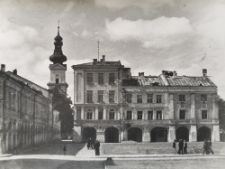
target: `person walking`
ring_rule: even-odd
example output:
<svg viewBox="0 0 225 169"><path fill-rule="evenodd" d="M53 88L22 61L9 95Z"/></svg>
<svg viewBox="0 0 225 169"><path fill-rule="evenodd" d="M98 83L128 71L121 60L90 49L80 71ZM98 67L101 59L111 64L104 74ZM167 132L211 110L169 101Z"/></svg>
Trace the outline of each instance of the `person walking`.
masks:
<svg viewBox="0 0 225 169"><path fill-rule="evenodd" d="M93 137L91 137L91 148L94 149L95 138Z"/></svg>
<svg viewBox="0 0 225 169"><path fill-rule="evenodd" d="M174 154L177 154L176 145L176 140L174 140L173 144Z"/></svg>
<svg viewBox="0 0 225 169"><path fill-rule="evenodd" d="M187 154L187 143L184 139L184 154Z"/></svg>
<svg viewBox="0 0 225 169"><path fill-rule="evenodd" d="M66 155L66 151L67 151L66 145L64 145L63 149L64 155Z"/></svg>
<svg viewBox="0 0 225 169"><path fill-rule="evenodd" d="M214 153L212 149L212 144L211 140L206 141L209 143L207 143L208 145L208 154L212 153L213 155Z"/></svg>
<svg viewBox="0 0 225 169"><path fill-rule="evenodd" d="M203 150L202 154L206 154L205 153L207 154L207 150L208 152L207 148L208 150L207 145L207 141L205 139L203 145Z"/></svg>
<svg viewBox="0 0 225 169"><path fill-rule="evenodd" d="M179 141L179 148L178 153L183 155L183 140L181 138Z"/></svg>
<svg viewBox="0 0 225 169"><path fill-rule="evenodd" d="M91 145L91 138L88 138L87 143L87 149L89 149Z"/></svg>
<svg viewBox="0 0 225 169"><path fill-rule="evenodd" d="M94 145L95 151L95 155L98 156L100 155L100 151L99 150L100 146L100 142L97 140L96 139Z"/></svg>

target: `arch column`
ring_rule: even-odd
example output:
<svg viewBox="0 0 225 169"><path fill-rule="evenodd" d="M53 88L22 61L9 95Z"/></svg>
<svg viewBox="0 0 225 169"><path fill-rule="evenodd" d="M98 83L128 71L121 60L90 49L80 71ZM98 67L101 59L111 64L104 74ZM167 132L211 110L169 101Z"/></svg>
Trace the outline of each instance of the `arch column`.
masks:
<svg viewBox="0 0 225 169"><path fill-rule="evenodd" d="M197 129L196 125L191 125L189 133L189 142L193 142L197 141Z"/></svg>
<svg viewBox="0 0 225 169"><path fill-rule="evenodd" d="M167 141L169 142L173 142L176 138L176 131L175 126L171 126L170 124L169 128L168 133L167 137L168 135Z"/></svg>
<svg viewBox="0 0 225 169"><path fill-rule="evenodd" d="M142 138L142 142L150 142L150 134L149 130L145 129L143 131Z"/></svg>

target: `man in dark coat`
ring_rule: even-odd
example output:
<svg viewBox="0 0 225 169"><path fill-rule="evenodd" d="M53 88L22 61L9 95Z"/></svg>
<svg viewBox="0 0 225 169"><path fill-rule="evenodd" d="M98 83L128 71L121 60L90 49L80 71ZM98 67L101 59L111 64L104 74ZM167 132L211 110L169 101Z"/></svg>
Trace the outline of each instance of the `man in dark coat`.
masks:
<svg viewBox="0 0 225 169"><path fill-rule="evenodd" d="M174 154L177 154L176 145L176 140L174 140L173 145L174 150Z"/></svg>
<svg viewBox="0 0 225 169"><path fill-rule="evenodd" d="M187 154L187 143L184 139L184 143L183 141L184 145L183 144L184 147L184 154Z"/></svg>
<svg viewBox="0 0 225 169"><path fill-rule="evenodd" d="M214 154L213 150L212 149L212 144L211 140L209 140L207 141L208 147L208 154L210 154L210 153Z"/></svg>
<svg viewBox="0 0 225 169"><path fill-rule="evenodd" d="M95 155L98 156L100 155L100 150L99 152L100 146L100 142L97 140L96 139L94 145L95 151Z"/></svg>
<svg viewBox="0 0 225 169"><path fill-rule="evenodd" d="M179 141L179 148L178 153L183 155L183 140L181 138Z"/></svg>
<svg viewBox="0 0 225 169"><path fill-rule="evenodd" d="M89 149L91 145L91 138L88 138L87 143L87 149Z"/></svg>
<svg viewBox="0 0 225 169"><path fill-rule="evenodd" d="M202 154L206 154L205 153L207 154L208 148L207 140L204 140L203 146L203 150Z"/></svg>

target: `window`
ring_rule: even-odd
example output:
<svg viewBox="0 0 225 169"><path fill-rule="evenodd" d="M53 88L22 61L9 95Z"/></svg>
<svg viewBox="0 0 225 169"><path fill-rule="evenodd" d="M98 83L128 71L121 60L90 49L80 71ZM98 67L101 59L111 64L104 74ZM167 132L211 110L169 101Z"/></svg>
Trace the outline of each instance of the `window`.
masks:
<svg viewBox="0 0 225 169"><path fill-rule="evenodd" d="M115 73L109 73L109 83L115 83Z"/></svg>
<svg viewBox="0 0 225 169"><path fill-rule="evenodd" d="M156 103L162 103L162 95L156 95Z"/></svg>
<svg viewBox="0 0 225 169"><path fill-rule="evenodd" d="M158 120L162 120L162 112L163 111L159 110L157 111L156 112L156 119Z"/></svg>
<svg viewBox="0 0 225 169"><path fill-rule="evenodd" d="M104 91L100 90L102 91L98 91L98 100L99 104L101 102L103 102L103 95Z"/></svg>
<svg viewBox="0 0 225 169"><path fill-rule="evenodd" d="M137 113L138 113L137 115L137 119L140 120L142 120L142 111L138 111Z"/></svg>
<svg viewBox="0 0 225 169"><path fill-rule="evenodd" d="M99 73L98 76L98 82L99 84L103 84L104 82L104 74L103 73Z"/></svg>
<svg viewBox="0 0 225 169"><path fill-rule="evenodd" d="M201 101L203 102L207 102L207 95L201 95Z"/></svg>
<svg viewBox="0 0 225 169"><path fill-rule="evenodd" d="M56 79L56 84L60 83L59 82L59 75L57 73L56 77L55 81Z"/></svg>
<svg viewBox="0 0 225 169"><path fill-rule="evenodd" d="M88 103L92 103L94 101L92 99L93 95L93 91L89 91L91 90L87 91L87 101Z"/></svg>
<svg viewBox="0 0 225 169"><path fill-rule="evenodd" d="M185 119L185 110L180 110L180 119Z"/></svg>
<svg viewBox="0 0 225 169"><path fill-rule="evenodd" d="M93 83L93 73L87 73L87 83Z"/></svg>
<svg viewBox="0 0 225 169"><path fill-rule="evenodd" d="M89 109L87 112L87 119L92 119L92 110Z"/></svg>
<svg viewBox="0 0 225 169"><path fill-rule="evenodd" d="M179 101L181 102L185 102L185 95L179 95Z"/></svg>
<svg viewBox="0 0 225 169"><path fill-rule="evenodd" d="M127 111L127 120L131 120L132 118L132 111Z"/></svg>
<svg viewBox="0 0 225 169"><path fill-rule="evenodd" d="M101 120L103 119L103 109L100 109L98 113L98 119Z"/></svg>
<svg viewBox="0 0 225 169"><path fill-rule="evenodd" d="M208 118L207 115L207 110L202 110L202 119L207 119Z"/></svg>
<svg viewBox="0 0 225 169"><path fill-rule="evenodd" d="M137 95L137 103L142 103L142 95Z"/></svg>
<svg viewBox="0 0 225 169"><path fill-rule="evenodd" d="M112 108L109 112L109 119L114 119L115 117L115 113L113 109Z"/></svg>
<svg viewBox="0 0 225 169"><path fill-rule="evenodd" d="M109 101L110 103L114 103L114 96L115 94L113 90L110 90L109 93Z"/></svg>
<svg viewBox="0 0 225 169"><path fill-rule="evenodd" d="M152 94L148 94L147 97L147 103L153 103L153 95Z"/></svg>
<svg viewBox="0 0 225 169"><path fill-rule="evenodd" d="M132 101L132 94L126 94L126 101L127 103L131 103Z"/></svg>
<svg viewBox="0 0 225 169"><path fill-rule="evenodd" d="M148 111L148 120L153 120L153 111Z"/></svg>

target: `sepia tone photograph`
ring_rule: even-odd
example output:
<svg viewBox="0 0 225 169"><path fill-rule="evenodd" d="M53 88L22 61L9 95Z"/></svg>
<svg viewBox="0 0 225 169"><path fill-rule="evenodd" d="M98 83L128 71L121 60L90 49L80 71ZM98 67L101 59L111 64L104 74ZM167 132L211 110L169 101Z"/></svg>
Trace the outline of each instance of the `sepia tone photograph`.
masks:
<svg viewBox="0 0 225 169"><path fill-rule="evenodd" d="M0 169L181 169L225 169L225 71L224 67L225 61L225 0L0 0Z"/></svg>

